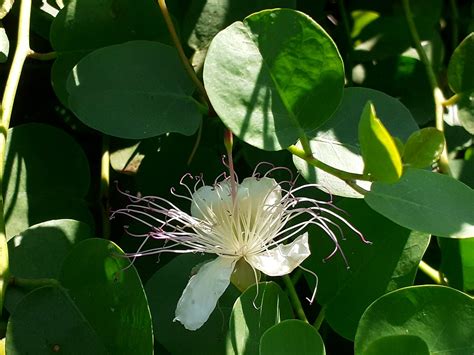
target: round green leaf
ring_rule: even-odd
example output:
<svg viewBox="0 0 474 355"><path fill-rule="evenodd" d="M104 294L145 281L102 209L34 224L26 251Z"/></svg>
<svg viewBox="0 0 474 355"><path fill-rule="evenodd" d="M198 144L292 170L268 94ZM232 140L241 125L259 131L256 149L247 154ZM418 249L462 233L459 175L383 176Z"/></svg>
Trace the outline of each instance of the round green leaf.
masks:
<svg viewBox="0 0 474 355"><path fill-rule="evenodd" d="M124 255L120 248L108 240L91 238L83 241L76 245L64 261L59 279L80 312L97 334L100 340L105 346L110 354L151 354L153 347L153 339L151 319L146 297L141 282L135 269Z"/></svg>
<svg viewBox="0 0 474 355"><path fill-rule="evenodd" d="M355 173L362 173L364 168L363 160L360 151L358 139L358 127L362 111L367 101L371 101L376 108L380 120L392 135L405 141L418 127L409 111L398 100L378 91L365 88L345 88L343 99L337 110L325 124L314 132L314 136L310 142L314 156L320 161L339 169ZM292 161L308 182L320 184L322 190L338 196L362 198L360 194L356 192L343 181L310 165L305 161L295 156ZM363 187L369 189L371 184L360 182Z"/></svg>
<svg viewBox="0 0 474 355"><path fill-rule="evenodd" d="M10 268L11 272L15 277L26 278L58 278L63 261L75 244L84 239L92 237L92 231L89 225L78 221L65 219L63 220L53 220L38 224L31 227L10 239L8 243L10 258Z"/></svg>
<svg viewBox="0 0 474 355"><path fill-rule="evenodd" d="M474 134L474 90L459 94L459 99L456 104L457 108L457 112L459 120L462 125L470 134Z"/></svg>
<svg viewBox="0 0 474 355"><path fill-rule="evenodd" d="M426 285L404 288L382 296L369 307L361 318L355 341L355 355L367 354L368 349L378 340L390 336L415 336L421 338L429 348L429 353L458 354L471 354L474 350L474 326L474 300L467 295L451 288L442 286Z"/></svg>
<svg viewBox="0 0 474 355"><path fill-rule="evenodd" d="M445 146L445 141L444 134L440 131L433 127L428 127L415 132L410 136L404 147L403 158L404 163L411 167L420 168L424 168L429 166L438 160Z"/></svg>
<svg viewBox="0 0 474 355"><path fill-rule="evenodd" d="M177 132L187 135L193 134L200 124L201 116L196 102L191 96L194 90L194 86L185 71L174 48L156 42L144 41L133 41L96 50L82 59L74 68L68 80L69 104L71 109L85 124L106 134L123 138L136 139L148 138L169 132Z"/></svg>
<svg viewBox="0 0 474 355"><path fill-rule="evenodd" d="M192 273L193 269L209 259L209 255L188 254L178 256L157 271L146 284L146 291L148 296L155 332L155 337L171 354L225 354L225 342L229 317L232 305L237 297L238 293L233 286L229 287L220 299L216 308L203 326L195 331L186 330L180 322L174 322L176 305Z"/></svg>
<svg viewBox="0 0 474 355"><path fill-rule="evenodd" d="M23 231L34 224L53 219L70 218L83 221L93 225L93 220L86 202L84 199L89 189L90 175L87 158L79 145L67 134L62 130L43 124L32 123L18 126L9 130L3 187L5 199L5 214L7 233L9 238Z"/></svg>
<svg viewBox="0 0 474 355"><path fill-rule="evenodd" d="M382 354L387 355L403 355L407 354L426 355L430 355L429 349L427 344L418 336L406 335L397 335L393 336L389 336L378 339L370 344L368 348L362 353L365 355L378 355Z"/></svg>
<svg viewBox="0 0 474 355"><path fill-rule="evenodd" d="M43 355L55 353L74 354L107 354L104 343L97 332L83 316L69 296L61 289L54 287L43 287L33 291L23 298L9 318L7 329L6 351L10 354L34 354Z"/></svg>
<svg viewBox="0 0 474 355"><path fill-rule="evenodd" d="M454 92L459 93L474 90L474 33L471 33L460 43L453 53L448 66L448 81L451 88Z"/></svg>
<svg viewBox="0 0 474 355"><path fill-rule="evenodd" d="M362 200L352 199L345 199L336 205L345 211L351 224L357 228L371 244L365 244L348 228L341 225L345 240L340 240L340 246L347 259L347 265L339 253L329 260L323 261L334 249L334 242L319 230L310 229L310 236L311 256L305 261L304 266L317 274L319 279L316 300L326 308L325 318L333 330L345 338L353 340L355 336L359 320L366 308L375 300L382 295L395 289L412 285L417 271L419 263L424 254L430 239L429 235L411 231L401 227L372 210ZM308 273L304 275L311 286L315 283L314 276Z"/></svg>
<svg viewBox="0 0 474 355"><path fill-rule="evenodd" d="M53 49L59 54L52 67L51 78L54 90L58 97L64 105L68 106L68 94L66 88L66 82L70 72L79 60L94 50L102 47L134 40L151 40L163 42L169 41L169 36L158 6L151 0L132 2L128 0L107 0L103 1L89 0L68 0L66 5L59 12L52 22L50 33L50 41Z"/></svg>
<svg viewBox="0 0 474 355"><path fill-rule="evenodd" d="M365 200L370 207L395 222L407 228L442 237L465 238L474 237L474 191L467 186L451 177L440 174L418 169L408 169L397 183L389 184L378 182L373 184L371 191L365 195Z"/></svg>
<svg viewBox="0 0 474 355"><path fill-rule="evenodd" d="M307 15L290 9L264 10L249 16L242 22L236 22L215 36L209 48L204 67L204 83L213 107L226 126L245 142L265 150L281 150L296 142L301 134L315 129L328 119L337 107L341 99L344 82L344 73L342 60L334 43L325 31Z"/></svg>
<svg viewBox="0 0 474 355"><path fill-rule="evenodd" d="M323 341L321 337L314 327L300 320L286 320L277 324L266 331L261 338L259 355L285 355L289 354L308 355L326 355Z"/></svg>
<svg viewBox="0 0 474 355"><path fill-rule="evenodd" d="M292 309L287 296L276 283L270 282L255 284L249 288L238 298L233 307L230 319L229 328L229 332L227 340L227 354L247 354L245 355L259 354L259 348L261 337L266 330L279 323L283 320L292 318L293 314Z"/></svg>
<svg viewBox="0 0 474 355"><path fill-rule="evenodd" d="M383 124L377 116L373 104L369 101L365 106L359 123L358 130L359 140L361 152L364 162L364 173L368 173L375 181L393 182L397 181L400 177L402 173L402 161L396 144L394 140Z"/></svg>

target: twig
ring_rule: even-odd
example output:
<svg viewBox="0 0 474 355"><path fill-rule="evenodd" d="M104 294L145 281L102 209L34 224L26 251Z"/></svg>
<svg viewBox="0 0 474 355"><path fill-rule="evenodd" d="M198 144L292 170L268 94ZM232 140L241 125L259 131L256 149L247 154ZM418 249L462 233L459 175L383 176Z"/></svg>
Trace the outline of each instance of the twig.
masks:
<svg viewBox="0 0 474 355"><path fill-rule="evenodd" d="M286 286L294 309L298 317L303 321L307 323L309 323L306 316L301 303L299 299L293 284L289 276L284 274L283 279Z"/></svg>

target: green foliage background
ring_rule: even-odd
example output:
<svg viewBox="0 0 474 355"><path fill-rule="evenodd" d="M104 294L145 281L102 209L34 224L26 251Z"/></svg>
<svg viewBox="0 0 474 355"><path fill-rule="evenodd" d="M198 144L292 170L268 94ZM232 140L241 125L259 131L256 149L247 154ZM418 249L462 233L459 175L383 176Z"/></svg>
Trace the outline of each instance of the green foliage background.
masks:
<svg viewBox="0 0 474 355"><path fill-rule="evenodd" d="M166 6L163 0L0 0L0 77L3 89L0 135L0 177L2 184L0 230L0 321L1 351L11 354L313 354L472 354L474 350L474 154L474 4L463 0L345 0L168 0ZM173 321L176 304L195 266L213 256L193 254L151 256L127 259L124 254L139 251L142 241L125 233L124 226L141 228L125 218L109 219L111 212L128 204L120 190L166 198L189 213L189 202L170 193L185 173L203 177L209 184L226 169L221 160L227 153L223 138L228 129L234 135L233 160L240 178L249 176L260 161L288 168L298 177L297 184L312 183L311 197L333 202L372 245L365 244L343 224L340 245L348 263L339 253L326 261L334 246L319 228L309 228L311 255L302 265L318 276L316 303L304 301L316 286L313 274L300 270L283 279L266 277L242 293L230 284L205 326L192 332ZM278 180L288 179L277 171L273 176Z"/></svg>

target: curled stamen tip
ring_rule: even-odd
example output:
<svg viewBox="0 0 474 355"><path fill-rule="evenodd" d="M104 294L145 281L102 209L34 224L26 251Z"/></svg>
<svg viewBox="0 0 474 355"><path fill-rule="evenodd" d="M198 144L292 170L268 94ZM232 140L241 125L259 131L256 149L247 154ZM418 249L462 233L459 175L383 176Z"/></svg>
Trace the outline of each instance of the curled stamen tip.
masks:
<svg viewBox="0 0 474 355"><path fill-rule="evenodd" d="M314 300L308 297L306 297L304 298L308 301L309 305L312 305L314 301Z"/></svg>

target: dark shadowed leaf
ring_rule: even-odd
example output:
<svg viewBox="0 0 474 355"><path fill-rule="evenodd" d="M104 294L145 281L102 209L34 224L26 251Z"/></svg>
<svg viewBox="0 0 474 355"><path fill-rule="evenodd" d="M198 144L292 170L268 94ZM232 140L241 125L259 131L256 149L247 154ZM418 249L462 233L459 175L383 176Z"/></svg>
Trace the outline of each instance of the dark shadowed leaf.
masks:
<svg viewBox="0 0 474 355"><path fill-rule="evenodd" d="M268 329L262 336L260 344L260 355L285 355L289 354L308 355L326 355L323 341L321 337L314 327L300 320L285 320Z"/></svg>
<svg viewBox="0 0 474 355"><path fill-rule="evenodd" d="M195 331L186 330L180 322L174 322L176 305L191 275L193 269L203 262L209 260L209 256L205 256L194 254L187 254L178 256L157 271L146 284L146 289L152 314L156 340L162 344L171 354L225 354L225 342L229 317L232 305L238 294L232 284L220 299L216 308L204 325Z"/></svg>
<svg viewBox="0 0 474 355"><path fill-rule="evenodd" d="M141 139L160 135L169 132L177 132L187 135L193 134L200 124L201 116L197 103L191 96L194 90L194 86L185 71L174 48L156 42L144 41L133 41L96 50L85 57L75 66L68 79L67 88L70 95L69 100L70 108L85 124L106 134L118 137L132 139Z"/></svg>
<svg viewBox="0 0 474 355"><path fill-rule="evenodd" d="M397 336L419 337L428 347L430 354L436 353L451 354L471 354L474 350L474 329L472 325L474 321L474 300L467 295L454 289L442 286L425 285L423 286L415 286L397 290L381 297L370 306L363 315L359 324L355 341L355 355L367 354L372 344L382 338ZM416 341L416 346L412 350L422 348L420 341ZM400 342L405 345L414 339L408 339Z"/></svg>
<svg viewBox="0 0 474 355"><path fill-rule="evenodd" d="M339 253L327 261L323 261L334 249L334 242L319 230L314 229L310 230L311 255L303 265L309 269L315 272L319 279L316 301L326 307L325 319L337 333L353 341L359 320L365 310L372 302L385 293L403 287L412 285L417 271L418 265L428 245L430 239L428 235L408 230L399 226L373 211L363 201L350 199L342 201L336 205L348 213L345 218L373 244L368 245L362 242L359 237L340 223L346 240L340 240L340 247L347 259L347 265ZM310 285L314 285L314 277L307 273L305 276Z"/></svg>
<svg viewBox="0 0 474 355"><path fill-rule="evenodd" d="M424 232L441 237L464 238L474 237L474 216L472 212L474 208L474 191L469 187L451 177L428 171L417 169L408 169L397 183L389 184L378 182L373 184L370 192L365 195L365 200L370 207L395 222L407 228Z"/></svg>
<svg viewBox="0 0 474 355"><path fill-rule="evenodd" d="M229 325L229 332L227 340L227 354L236 354L255 355L259 354L259 349L261 337L266 330L286 319L292 318L293 314L292 309L287 296L276 283L270 282L260 283L249 288L238 298L233 307Z"/></svg>

